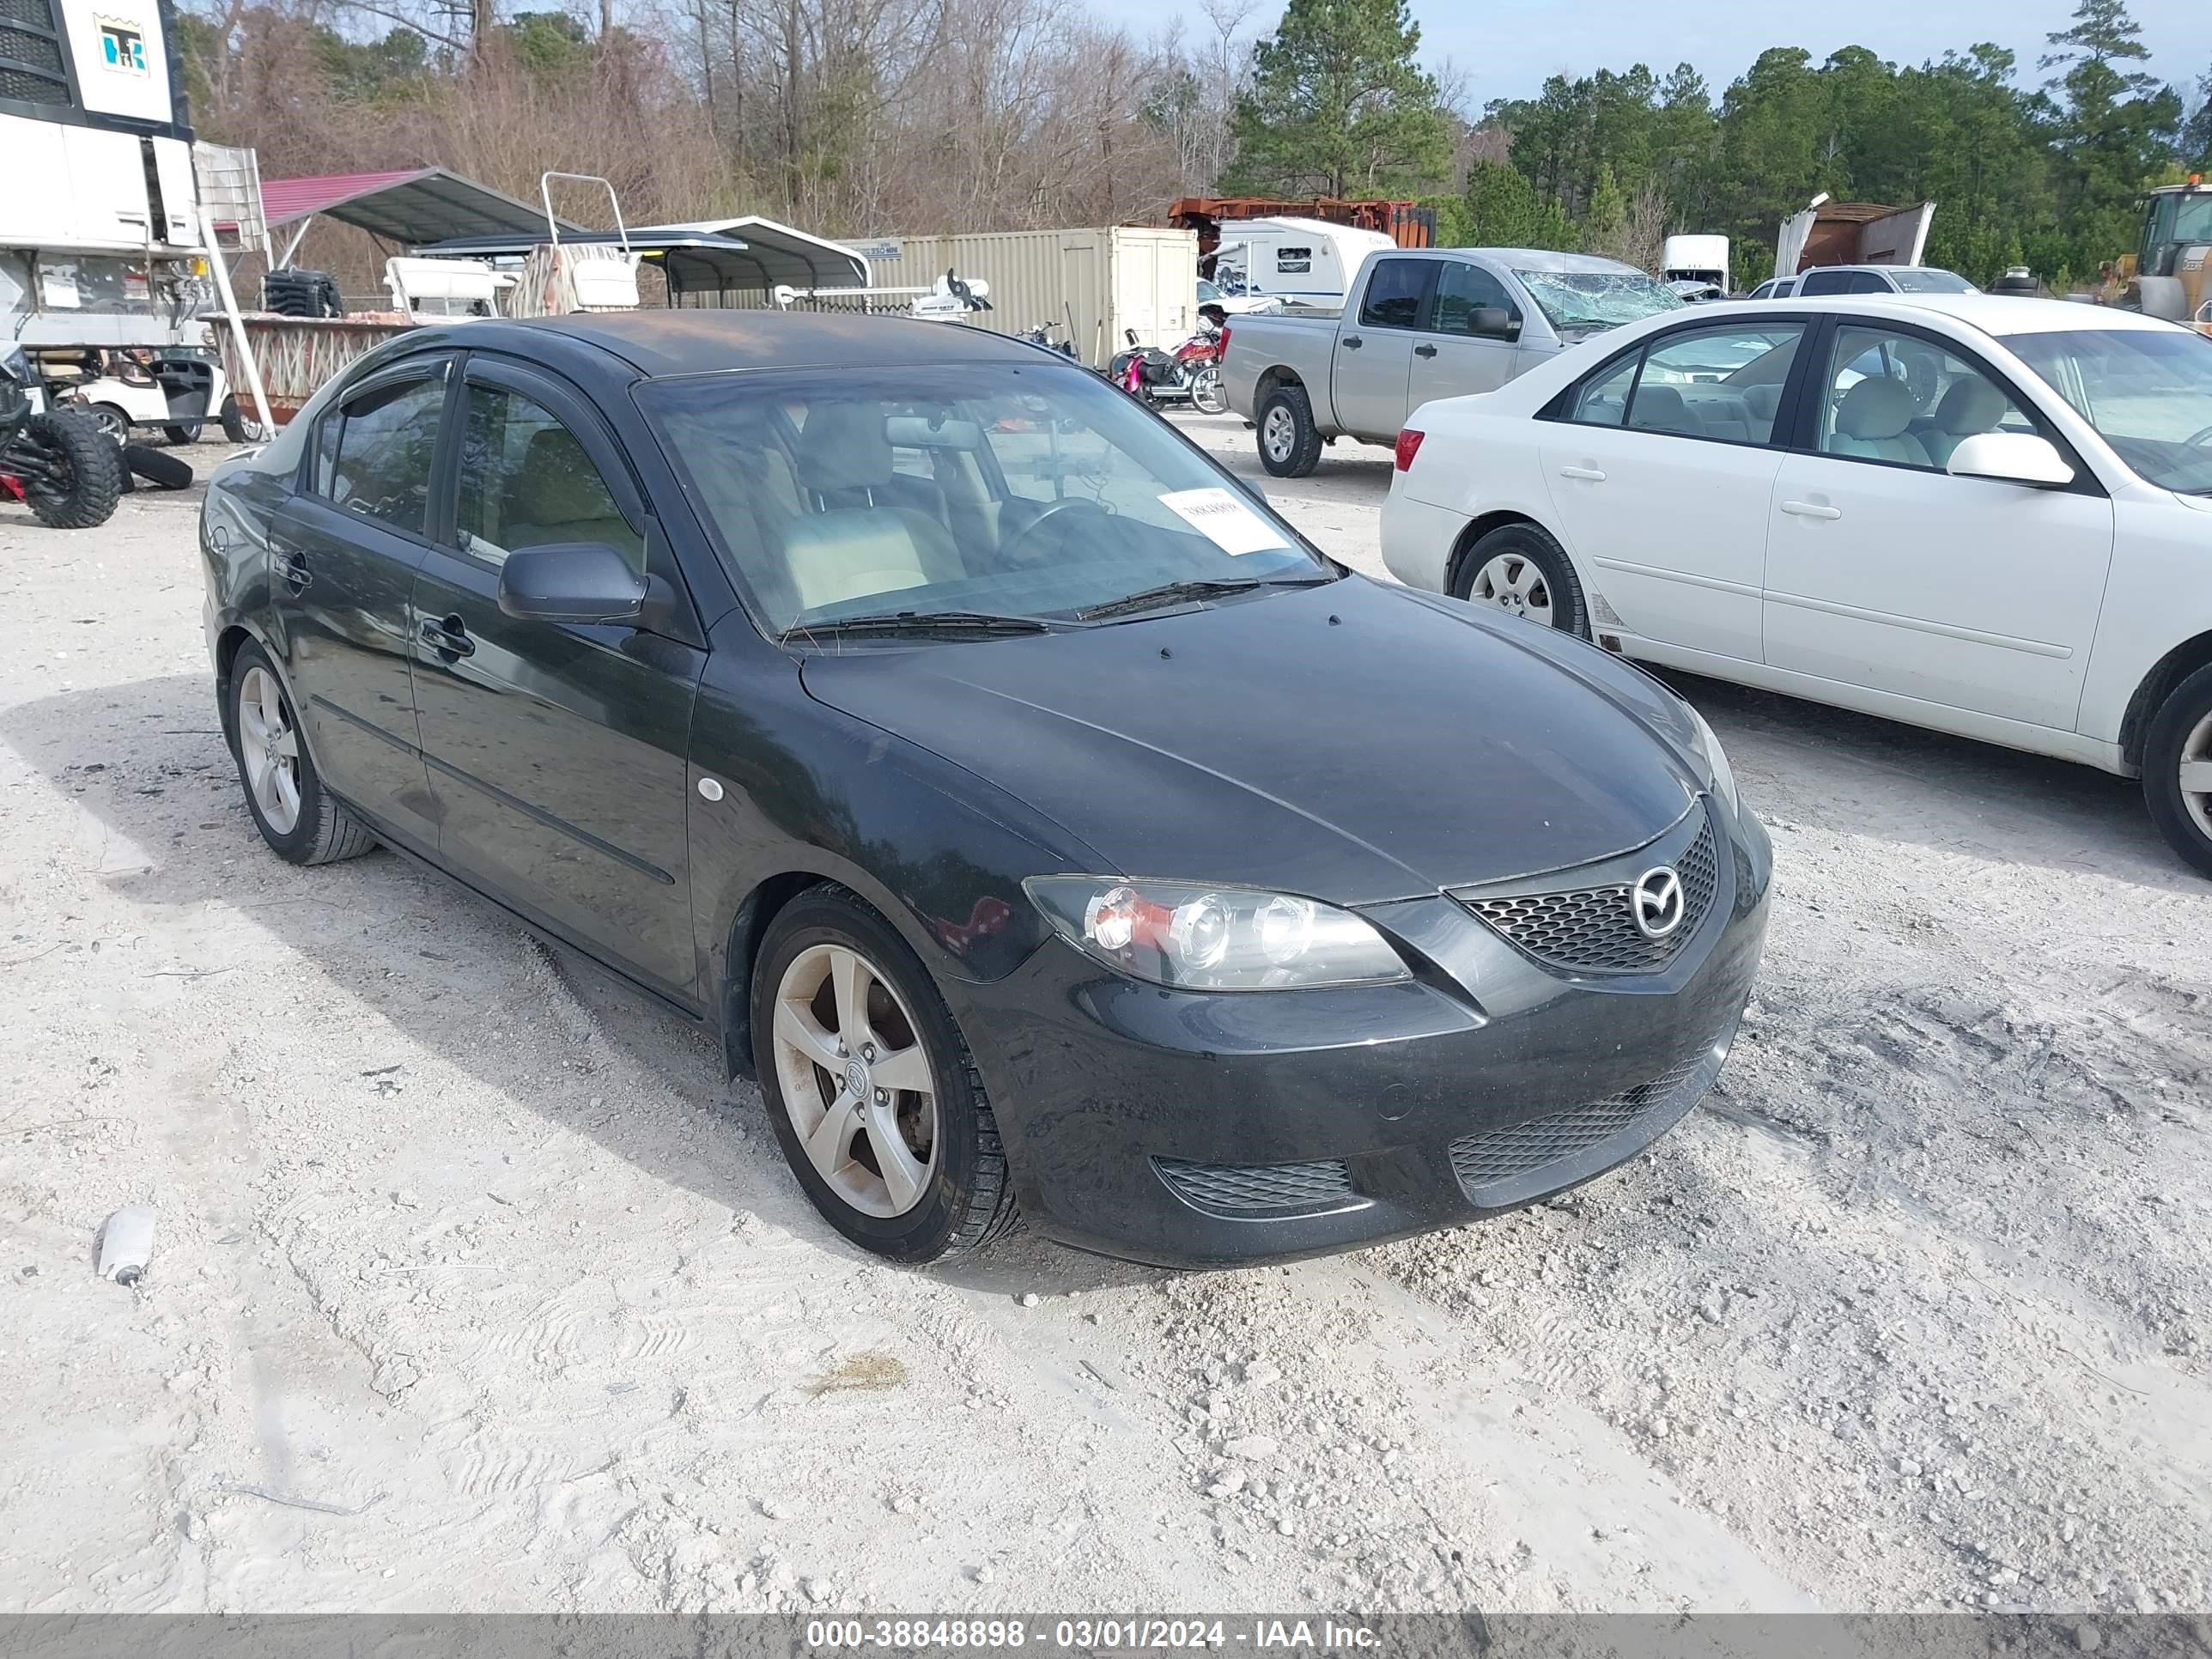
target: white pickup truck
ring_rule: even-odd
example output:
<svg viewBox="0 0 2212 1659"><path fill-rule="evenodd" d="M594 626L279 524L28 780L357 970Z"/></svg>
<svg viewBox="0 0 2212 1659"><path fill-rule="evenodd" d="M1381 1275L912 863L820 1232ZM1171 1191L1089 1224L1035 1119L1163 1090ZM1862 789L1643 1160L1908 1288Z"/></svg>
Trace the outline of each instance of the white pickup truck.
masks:
<svg viewBox="0 0 2212 1659"><path fill-rule="evenodd" d="M1393 445L1411 409L1436 398L1494 390L1537 362L1597 332L1683 304L1680 298L1642 270L1608 258L1533 249L1393 249L1373 252L1364 259L1342 307L1310 307L1232 318L1222 374L1231 407L1255 425L1261 464L1275 477L1300 477L1313 471L1325 444L1341 435L1375 444Z"/></svg>

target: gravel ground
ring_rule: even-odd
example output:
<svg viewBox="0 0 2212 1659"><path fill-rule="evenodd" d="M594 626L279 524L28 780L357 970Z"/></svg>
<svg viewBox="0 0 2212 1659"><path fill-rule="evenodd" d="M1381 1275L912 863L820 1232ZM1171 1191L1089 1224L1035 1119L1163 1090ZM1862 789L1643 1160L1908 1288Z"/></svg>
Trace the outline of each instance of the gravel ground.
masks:
<svg viewBox="0 0 2212 1659"><path fill-rule="evenodd" d="M722 1081L712 1046L452 887L385 854L311 872L259 848L215 726L191 535L198 496L136 495L101 532L56 533L0 511L0 1607L9 1611L880 1609L2190 1609L2212 1607L2212 1160L2207 1158L2212 891L2166 854L2131 787L2084 771L1699 680L1683 684L1719 730L1778 846L1778 894L1762 986L1746 1036L1712 1100L1644 1158L1563 1200L1485 1226L1290 1268L1168 1276L1021 1240L951 1273L900 1273L859 1255L816 1219L781 1164L754 1089ZM1267 490L1329 550L1371 572L1387 455L1338 447L1313 478ZM135 1291L96 1279L90 1243L103 1215L132 1201L160 1211L154 1271ZM1228 416L1188 426L1250 473L1250 437Z"/></svg>

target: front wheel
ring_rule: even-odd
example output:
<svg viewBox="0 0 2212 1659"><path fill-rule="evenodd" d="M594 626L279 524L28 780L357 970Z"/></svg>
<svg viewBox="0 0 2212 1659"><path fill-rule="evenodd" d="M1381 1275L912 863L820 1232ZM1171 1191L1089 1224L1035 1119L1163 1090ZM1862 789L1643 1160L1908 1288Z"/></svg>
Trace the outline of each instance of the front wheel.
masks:
<svg viewBox="0 0 2212 1659"><path fill-rule="evenodd" d="M2170 694L2154 719L2147 736L2143 758L2143 788L2151 817L2174 849L2196 869L2212 877L2212 666L2197 671Z"/></svg>
<svg viewBox="0 0 2212 1659"><path fill-rule="evenodd" d="M113 514L126 483L122 451L89 412L65 406L27 419L19 441L41 471L21 477L26 501L40 521L54 528L86 529L103 524Z"/></svg>
<svg viewBox="0 0 2212 1659"><path fill-rule="evenodd" d="M876 1254L908 1264L937 1261L985 1244L1012 1226L1016 1212L997 1126L964 1042L922 964L890 924L844 889L828 885L799 896L775 917L752 975L751 1023L760 1086L786 1159L817 1210L848 1239Z"/></svg>
<svg viewBox="0 0 2212 1659"><path fill-rule="evenodd" d="M244 413L234 393L225 397L219 408L219 422L227 441L234 444L264 441L267 434L259 421Z"/></svg>
<svg viewBox="0 0 2212 1659"><path fill-rule="evenodd" d="M1194 407L1200 412L1209 415L1219 415L1227 411L1229 401L1218 367L1208 364L1199 371L1193 383L1192 399Z"/></svg>
<svg viewBox="0 0 2212 1659"><path fill-rule="evenodd" d="M1455 596L1584 638L1589 637L1587 608L1578 579L1563 549L1552 537L1532 523L1504 526L1481 537L1463 557Z"/></svg>

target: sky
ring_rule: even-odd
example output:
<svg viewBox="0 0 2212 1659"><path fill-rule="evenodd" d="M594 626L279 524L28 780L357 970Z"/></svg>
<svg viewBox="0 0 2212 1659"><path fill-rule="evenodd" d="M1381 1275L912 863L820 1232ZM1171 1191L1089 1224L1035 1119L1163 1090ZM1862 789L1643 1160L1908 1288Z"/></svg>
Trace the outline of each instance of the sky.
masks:
<svg viewBox="0 0 2212 1659"><path fill-rule="evenodd" d="M1493 98L1533 95L1552 72L1578 76L1601 67L1623 70L1641 60L1662 73L1686 59L1705 74L1717 97L1766 46L1804 46L1818 61L1841 46L1863 45L1891 61L1916 63L1987 40L2014 50L2027 85L2042 79L2035 66L2047 33L2066 27L2075 0L1850 0L1850 4L1743 3L1695 0L1410 0L1421 30L1423 58L1432 68L1447 57L1467 76L1470 104L1477 110ZM2130 9L2152 54L2149 70L2189 94L2212 64L2212 6L2203 0L2133 0ZM1180 15L1193 33L1206 28L1200 8L1181 0L1092 0L1094 9L1146 33ZM1260 0L1259 17L1279 16L1276 0Z"/></svg>

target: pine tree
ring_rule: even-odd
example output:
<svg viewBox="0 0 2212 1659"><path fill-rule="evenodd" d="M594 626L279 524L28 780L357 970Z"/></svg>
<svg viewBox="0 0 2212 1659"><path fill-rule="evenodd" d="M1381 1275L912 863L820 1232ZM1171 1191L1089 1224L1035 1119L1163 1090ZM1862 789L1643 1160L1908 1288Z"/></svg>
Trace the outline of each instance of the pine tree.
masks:
<svg viewBox="0 0 2212 1659"><path fill-rule="evenodd" d="M1290 0L1274 33L1255 46L1251 87L1239 100L1236 119L1237 161L1224 188L1232 191L1369 196L1413 188L1446 174L1451 161L1450 128L1437 83L1417 63L1419 33L1404 0Z"/></svg>

